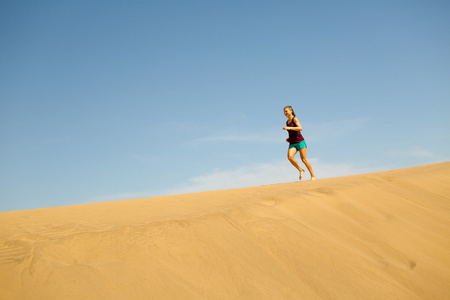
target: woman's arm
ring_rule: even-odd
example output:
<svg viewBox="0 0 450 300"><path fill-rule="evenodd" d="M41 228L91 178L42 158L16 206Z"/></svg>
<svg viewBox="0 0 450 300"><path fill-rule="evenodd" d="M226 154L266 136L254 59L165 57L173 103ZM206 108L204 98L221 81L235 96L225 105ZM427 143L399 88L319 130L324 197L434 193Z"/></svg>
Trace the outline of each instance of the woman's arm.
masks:
<svg viewBox="0 0 450 300"><path fill-rule="evenodd" d="M297 127L291 127L287 126L282 129L284 130L290 130L297 131L301 131L303 130L301 125L297 117L294 117L293 121L296 126Z"/></svg>

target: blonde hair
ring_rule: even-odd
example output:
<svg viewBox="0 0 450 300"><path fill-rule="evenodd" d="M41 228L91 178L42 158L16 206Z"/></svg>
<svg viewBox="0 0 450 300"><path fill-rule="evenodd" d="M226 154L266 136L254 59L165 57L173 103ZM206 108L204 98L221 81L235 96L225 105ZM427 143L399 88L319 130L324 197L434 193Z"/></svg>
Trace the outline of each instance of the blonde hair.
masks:
<svg viewBox="0 0 450 300"><path fill-rule="evenodd" d="M293 106L287 106L283 109L289 108L291 111L293 116L296 117L296 115L292 107Z"/></svg>

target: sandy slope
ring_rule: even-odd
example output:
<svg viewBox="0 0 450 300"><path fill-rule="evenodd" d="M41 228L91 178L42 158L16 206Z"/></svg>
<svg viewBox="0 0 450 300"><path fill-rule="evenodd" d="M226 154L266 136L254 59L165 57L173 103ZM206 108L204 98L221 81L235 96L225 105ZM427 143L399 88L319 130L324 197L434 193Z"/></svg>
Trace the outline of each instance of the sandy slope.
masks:
<svg viewBox="0 0 450 300"><path fill-rule="evenodd" d="M0 299L373 299L450 299L450 162L406 169L331 179L182 195L0 213Z"/></svg>

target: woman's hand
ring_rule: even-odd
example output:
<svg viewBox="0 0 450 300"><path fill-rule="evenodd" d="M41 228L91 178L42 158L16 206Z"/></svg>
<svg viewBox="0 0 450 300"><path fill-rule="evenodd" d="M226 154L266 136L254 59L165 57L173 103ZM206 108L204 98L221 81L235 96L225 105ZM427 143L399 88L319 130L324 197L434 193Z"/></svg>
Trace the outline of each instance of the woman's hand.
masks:
<svg viewBox="0 0 450 300"><path fill-rule="evenodd" d="M289 128L290 127L287 126L283 127L283 130L288 130Z"/></svg>

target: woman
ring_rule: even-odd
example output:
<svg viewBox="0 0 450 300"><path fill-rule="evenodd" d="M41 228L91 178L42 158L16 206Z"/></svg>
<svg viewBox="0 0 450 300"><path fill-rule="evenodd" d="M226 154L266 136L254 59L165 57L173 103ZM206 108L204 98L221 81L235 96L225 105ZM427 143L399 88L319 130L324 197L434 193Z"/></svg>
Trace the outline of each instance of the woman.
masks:
<svg viewBox="0 0 450 300"><path fill-rule="evenodd" d="M311 176L311 181L316 179L311 166L307 159L306 149L307 147L306 143L301 133L302 127L291 106L286 106L284 109L284 113L288 120L285 127L282 129L288 131L289 137L286 141L289 142L288 158L292 165L299 170L300 174L299 180L302 180L304 172L305 172L300 166L294 157L297 152L300 152L300 156L302 161L306 166L309 171Z"/></svg>

